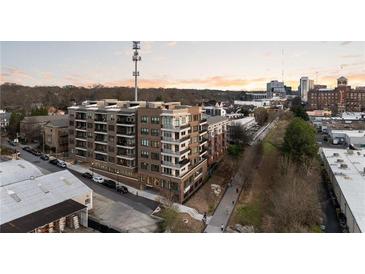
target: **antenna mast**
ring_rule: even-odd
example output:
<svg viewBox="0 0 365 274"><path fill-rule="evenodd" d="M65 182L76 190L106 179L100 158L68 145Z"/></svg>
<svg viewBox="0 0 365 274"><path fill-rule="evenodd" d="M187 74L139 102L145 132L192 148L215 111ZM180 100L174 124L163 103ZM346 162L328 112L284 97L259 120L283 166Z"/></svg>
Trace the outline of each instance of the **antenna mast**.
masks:
<svg viewBox="0 0 365 274"><path fill-rule="evenodd" d="M141 61L141 56L139 56L139 54L138 50L140 50L140 42L138 41L133 41L133 48L134 52L132 60L134 61L135 65L135 69L133 73L133 75L135 78L135 101L138 101L138 90L137 79L139 75L138 66L138 62Z"/></svg>

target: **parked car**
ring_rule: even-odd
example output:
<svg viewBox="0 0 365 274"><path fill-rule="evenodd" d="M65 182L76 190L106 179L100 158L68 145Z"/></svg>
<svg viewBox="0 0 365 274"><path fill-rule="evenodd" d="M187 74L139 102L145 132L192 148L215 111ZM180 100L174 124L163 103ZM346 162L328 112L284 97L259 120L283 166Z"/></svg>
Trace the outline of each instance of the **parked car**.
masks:
<svg viewBox="0 0 365 274"><path fill-rule="evenodd" d="M82 177L89 179L92 179L93 177L93 175L91 174L92 173L86 172L82 174Z"/></svg>
<svg viewBox="0 0 365 274"><path fill-rule="evenodd" d="M56 159L53 159L49 160L49 163L55 165L59 164L58 163L58 160Z"/></svg>
<svg viewBox="0 0 365 274"><path fill-rule="evenodd" d="M34 155L36 156L40 156L42 153L39 151L34 149L30 149L29 152Z"/></svg>
<svg viewBox="0 0 365 274"><path fill-rule="evenodd" d="M40 157L40 159L45 160L45 161L48 160L49 160L49 159L48 155L44 154L43 153Z"/></svg>
<svg viewBox="0 0 365 274"><path fill-rule="evenodd" d="M123 194L125 194L129 193L128 188L124 186L118 186L117 189L117 191Z"/></svg>
<svg viewBox="0 0 365 274"><path fill-rule="evenodd" d="M58 160L57 165L58 166L62 168L66 168L67 166L65 162L61 160Z"/></svg>
<svg viewBox="0 0 365 274"><path fill-rule="evenodd" d="M103 185L104 185L110 188L115 189L116 189L116 182L112 180L104 180Z"/></svg>
<svg viewBox="0 0 365 274"><path fill-rule="evenodd" d="M103 184L104 182L104 178L103 178L100 176L94 175L96 176L93 176L92 180L96 183L98 183Z"/></svg>
<svg viewBox="0 0 365 274"><path fill-rule="evenodd" d="M22 148L24 151L28 151L28 152L32 149L28 146L26 146Z"/></svg>
<svg viewBox="0 0 365 274"><path fill-rule="evenodd" d="M12 146L16 146L16 143L14 141L10 140L8 140L8 143Z"/></svg>

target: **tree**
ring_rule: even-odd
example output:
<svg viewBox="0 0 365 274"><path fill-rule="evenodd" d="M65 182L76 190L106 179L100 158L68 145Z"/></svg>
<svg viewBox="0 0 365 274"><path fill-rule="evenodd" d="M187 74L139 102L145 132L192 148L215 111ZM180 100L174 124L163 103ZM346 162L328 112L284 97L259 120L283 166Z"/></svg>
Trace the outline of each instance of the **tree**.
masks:
<svg viewBox="0 0 365 274"><path fill-rule="evenodd" d="M267 109L266 109L262 107L258 107L260 108L255 109L254 113L255 119L258 124L258 125L262 126L266 123L268 118L268 114Z"/></svg>
<svg viewBox="0 0 365 274"><path fill-rule="evenodd" d="M48 115L48 109L45 107L41 107L39 108L35 108L31 110L31 116L44 116Z"/></svg>
<svg viewBox="0 0 365 274"><path fill-rule="evenodd" d="M251 139L244 127L238 124L233 124L230 128L230 137L234 145L245 145L249 143Z"/></svg>
<svg viewBox="0 0 365 274"><path fill-rule="evenodd" d="M9 137L14 138L18 135L17 134L20 130L20 125L21 119L22 121L24 117L24 113L14 112L12 112L10 117L9 122L8 131Z"/></svg>
<svg viewBox="0 0 365 274"><path fill-rule="evenodd" d="M293 120L289 125L284 136L283 151L287 156L295 162L300 163L307 163L313 159L316 155L318 150L315 137L315 130L310 124L306 122L302 119L297 117L293 119Z"/></svg>
<svg viewBox="0 0 365 274"><path fill-rule="evenodd" d="M163 99L161 95L157 95L155 99L155 101L163 101Z"/></svg>
<svg viewBox="0 0 365 274"><path fill-rule="evenodd" d="M310 120L309 119L309 117L305 110L303 106L299 105L301 106L295 106L291 108L291 110L295 116L296 117L300 118L306 121Z"/></svg>
<svg viewBox="0 0 365 274"><path fill-rule="evenodd" d="M164 220L162 225L164 230L172 231L176 224L179 220L179 216L177 210L173 207L167 207L163 209L161 213L161 216Z"/></svg>

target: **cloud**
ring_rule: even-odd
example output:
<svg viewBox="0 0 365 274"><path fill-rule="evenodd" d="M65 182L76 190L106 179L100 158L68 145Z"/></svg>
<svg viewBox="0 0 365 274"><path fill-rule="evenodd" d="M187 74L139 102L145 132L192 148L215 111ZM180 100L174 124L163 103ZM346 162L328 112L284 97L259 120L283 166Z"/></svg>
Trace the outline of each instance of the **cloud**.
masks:
<svg viewBox="0 0 365 274"><path fill-rule="evenodd" d="M340 45L344 46L349 44L353 42L349 41L343 41L345 42L341 42Z"/></svg>
<svg viewBox="0 0 365 274"><path fill-rule="evenodd" d="M24 71L17 68L8 67L4 67L2 72L1 73L1 81L2 83L7 82L22 83L33 79L33 77L29 74Z"/></svg>

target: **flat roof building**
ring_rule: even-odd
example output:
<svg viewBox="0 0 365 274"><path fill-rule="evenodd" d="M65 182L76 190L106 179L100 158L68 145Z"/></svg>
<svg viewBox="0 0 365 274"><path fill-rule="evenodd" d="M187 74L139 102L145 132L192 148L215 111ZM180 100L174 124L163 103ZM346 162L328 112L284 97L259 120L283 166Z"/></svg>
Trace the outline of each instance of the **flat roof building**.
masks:
<svg viewBox="0 0 365 274"><path fill-rule="evenodd" d="M365 150L351 150L327 148L321 148L321 156L324 161L326 169L328 173L337 199L340 205L342 212L346 215L349 232L365 232Z"/></svg>
<svg viewBox="0 0 365 274"><path fill-rule="evenodd" d="M87 227L88 212L92 207L92 190L85 185L80 180L67 170L44 175L37 167L24 160L11 160L0 163L0 232L60 232L64 231L65 227L76 229L81 225Z"/></svg>

